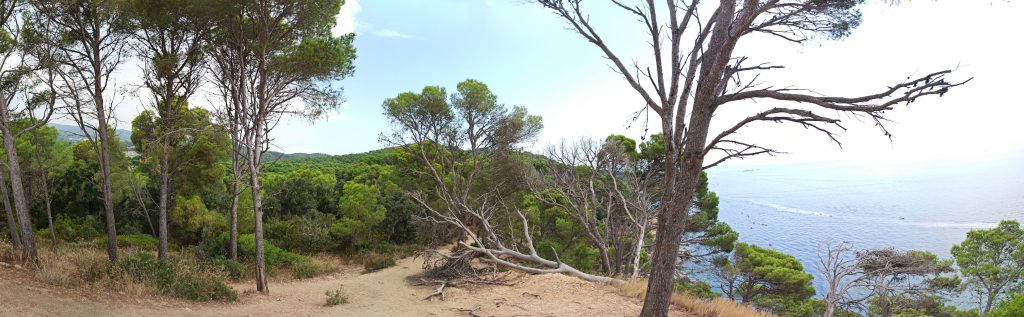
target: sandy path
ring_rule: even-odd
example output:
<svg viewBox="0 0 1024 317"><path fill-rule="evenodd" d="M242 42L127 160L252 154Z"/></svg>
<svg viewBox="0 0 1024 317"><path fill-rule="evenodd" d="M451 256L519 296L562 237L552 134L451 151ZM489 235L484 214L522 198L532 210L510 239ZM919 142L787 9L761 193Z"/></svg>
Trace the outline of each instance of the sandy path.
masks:
<svg viewBox="0 0 1024 317"><path fill-rule="evenodd" d="M360 274L361 268L347 267L339 273L318 278L288 282L271 283L271 296L254 295L254 285L232 285L240 292L239 301L234 303L196 303L158 298L152 299L130 299L125 296L94 295L80 290L55 289L42 286L10 268L0 268L0 316L385 316L389 317L412 316L469 316L468 312L459 309L472 309L479 316L636 316L639 312L639 301L617 295L612 287L592 284L571 277L559 275L522 276L516 286L485 286L468 289L450 288L446 293L446 301L424 301L424 297L434 292L434 288L411 286L406 282L406 278L421 271L419 262L412 259L403 259L394 267L374 273ZM348 297L349 303L332 307L324 307L325 291L340 288ZM672 316L686 316L680 312L675 312Z"/></svg>

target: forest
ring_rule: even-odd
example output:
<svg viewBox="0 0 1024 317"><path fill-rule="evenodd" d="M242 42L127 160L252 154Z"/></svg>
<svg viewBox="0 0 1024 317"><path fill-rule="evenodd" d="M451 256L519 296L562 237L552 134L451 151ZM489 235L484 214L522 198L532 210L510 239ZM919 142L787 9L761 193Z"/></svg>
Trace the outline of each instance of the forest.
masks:
<svg viewBox="0 0 1024 317"><path fill-rule="evenodd" d="M757 121L798 125L834 140L844 127L826 112L863 118L887 134L885 112L897 106L940 97L970 80L951 80L952 69L895 82L879 93L852 97L805 95L799 90L757 86L739 73L771 70L774 65L744 65L745 57L730 55L741 34L764 32L790 42L813 33L840 40L859 24L858 1L725 1L711 13L686 0L663 8L651 1L637 8L612 1L650 30L643 42L656 46L656 73L624 64L590 24L582 1L538 0L530 4L564 19L568 29L596 48L644 101L654 132L635 140L612 130L605 136L564 141L530 153L545 121L522 106L505 106L516 96L496 96L486 83L469 78L452 87L426 86L381 101L380 111L390 124L378 138L382 149L354 155L288 154L273 151L273 131L284 118L319 120L336 110L344 99L339 81L355 75L356 37L330 33L344 0L223 1L219 0L2 0L0 4L2 71L0 126L3 141L0 192L3 213L0 263L25 269L36 281L59 288L85 287L194 301L236 301L241 296L232 283L255 284L257 293L270 294L275 283L335 274L344 265L360 265L366 273L387 269L403 258L418 256L442 300L446 286L506 284L497 272L564 275L633 291L643 302L642 316L667 316L672 309L695 309L696 305L736 305L748 316L1023 316L1024 312L1024 232L1017 220L1006 219L995 228L971 230L960 244L951 247L952 258L898 247L863 249L843 240L818 246L819 262L811 264L769 247L749 243L720 218L719 199L705 171L730 160L779 151L734 138L736 131ZM756 112L721 132L708 131L715 110L729 103L755 99L795 105ZM121 98L139 99L146 109L133 119L114 117ZM114 73L133 66L142 70L132 83L116 83ZM130 122L130 134L117 130L117 121ZM686 28L707 13L707 24ZM328 292L328 304L346 301ZM815 290L814 281L825 281L826 291ZM822 274L809 274L806 265L815 265ZM69 121L75 131L58 130ZM720 311L706 316L734 316Z"/></svg>

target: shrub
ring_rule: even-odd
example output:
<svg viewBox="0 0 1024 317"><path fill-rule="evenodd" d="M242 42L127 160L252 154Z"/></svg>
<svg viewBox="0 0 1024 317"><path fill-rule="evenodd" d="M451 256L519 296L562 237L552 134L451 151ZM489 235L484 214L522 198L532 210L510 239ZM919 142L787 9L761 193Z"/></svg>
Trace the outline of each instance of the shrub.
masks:
<svg viewBox="0 0 1024 317"><path fill-rule="evenodd" d="M103 224L94 216L90 215L80 218L73 218L59 213L54 220L54 226L58 238L67 241L75 242L78 241L87 241L104 236L101 230Z"/></svg>
<svg viewBox="0 0 1024 317"><path fill-rule="evenodd" d="M678 281L674 286L675 292L685 294L704 299L713 299L719 297L720 295L712 290L711 284L701 281Z"/></svg>
<svg viewBox="0 0 1024 317"><path fill-rule="evenodd" d="M338 290L329 290L325 292L326 298L326 306L334 306L348 303L348 297L342 293L340 286Z"/></svg>
<svg viewBox="0 0 1024 317"><path fill-rule="evenodd" d="M128 279L140 283L155 284L156 288L163 294L175 297L198 301L222 300L237 301L237 293L225 284L223 278L215 272L203 270L198 262L185 260L171 264L159 262L155 256L148 252L139 252L124 257L118 262L118 266ZM116 275L116 271L111 270L109 274Z"/></svg>
<svg viewBox="0 0 1024 317"><path fill-rule="evenodd" d="M374 272L390 267L394 266L396 263L395 258L389 255L373 254L364 259L364 273L369 273Z"/></svg>
<svg viewBox="0 0 1024 317"><path fill-rule="evenodd" d="M272 220L267 222L265 230L267 239L272 241L276 245L284 249L308 253L324 252L336 249L338 245L338 241L330 236L330 227L335 220L333 215L315 212L305 216L292 218L287 220Z"/></svg>
<svg viewBox="0 0 1024 317"><path fill-rule="evenodd" d="M316 276L320 274L320 268L312 260L307 258L293 265L292 271L293 277L298 279L311 278Z"/></svg>
<svg viewBox="0 0 1024 317"><path fill-rule="evenodd" d="M307 256L297 254L278 247L265 240L264 249L267 273L274 274L283 269L290 269L294 278L309 278L332 271L330 264L320 263ZM232 279L237 279L248 275L246 269L237 262L223 259L228 249L228 234L224 233L216 238L205 241L198 250L201 255L224 266ZM238 244L238 255L240 261L251 263L255 261L255 238L253 234L239 235Z"/></svg>
<svg viewBox="0 0 1024 317"><path fill-rule="evenodd" d="M228 275L229 279L236 281L249 276L249 272L246 266L239 262L234 260L221 258L214 258L211 262L215 265L223 269Z"/></svg>

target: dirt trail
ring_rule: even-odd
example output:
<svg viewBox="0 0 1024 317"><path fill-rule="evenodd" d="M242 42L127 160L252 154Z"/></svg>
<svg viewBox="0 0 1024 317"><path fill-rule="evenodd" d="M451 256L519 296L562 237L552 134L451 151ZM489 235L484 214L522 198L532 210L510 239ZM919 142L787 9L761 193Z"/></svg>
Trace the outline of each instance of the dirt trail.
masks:
<svg viewBox="0 0 1024 317"><path fill-rule="evenodd" d="M124 296L99 295L81 291L45 287L10 268L0 268L0 316L385 316L390 317L413 316L470 316L469 310L480 316L637 316L640 306L637 300L618 295L612 287L592 284L571 277L559 275L521 276L515 286L483 286L471 288L448 288L445 301L427 301L422 299L435 291L433 287L411 286L405 279L421 271L419 262L412 259L403 259L394 267L373 273L361 274L360 268L346 267L339 273L312 279L271 283L271 296L254 295L254 285L232 285L240 292L239 301L234 303L195 303L157 298L141 299L129 299ZM325 291L340 288L348 297L348 304L325 308ZM687 316L681 312L674 312L671 316Z"/></svg>

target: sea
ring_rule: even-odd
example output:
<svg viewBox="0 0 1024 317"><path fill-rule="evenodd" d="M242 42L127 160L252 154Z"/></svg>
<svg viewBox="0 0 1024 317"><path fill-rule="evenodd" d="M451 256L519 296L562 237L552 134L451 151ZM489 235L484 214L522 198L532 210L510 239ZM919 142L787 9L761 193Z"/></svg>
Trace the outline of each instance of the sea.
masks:
<svg viewBox="0 0 1024 317"><path fill-rule="evenodd" d="M969 230L995 227L1002 219L1024 219L1024 153L988 158L965 160L927 160L908 162L829 162L728 166L711 168L708 172L711 190L720 196L720 218L740 234L740 241L775 249L795 256L814 277L814 285L820 297L824 292L826 285L817 266L819 247L826 243L850 242L858 249L891 247L903 250L924 250L932 252L942 258L951 258L950 248L964 239Z"/></svg>

